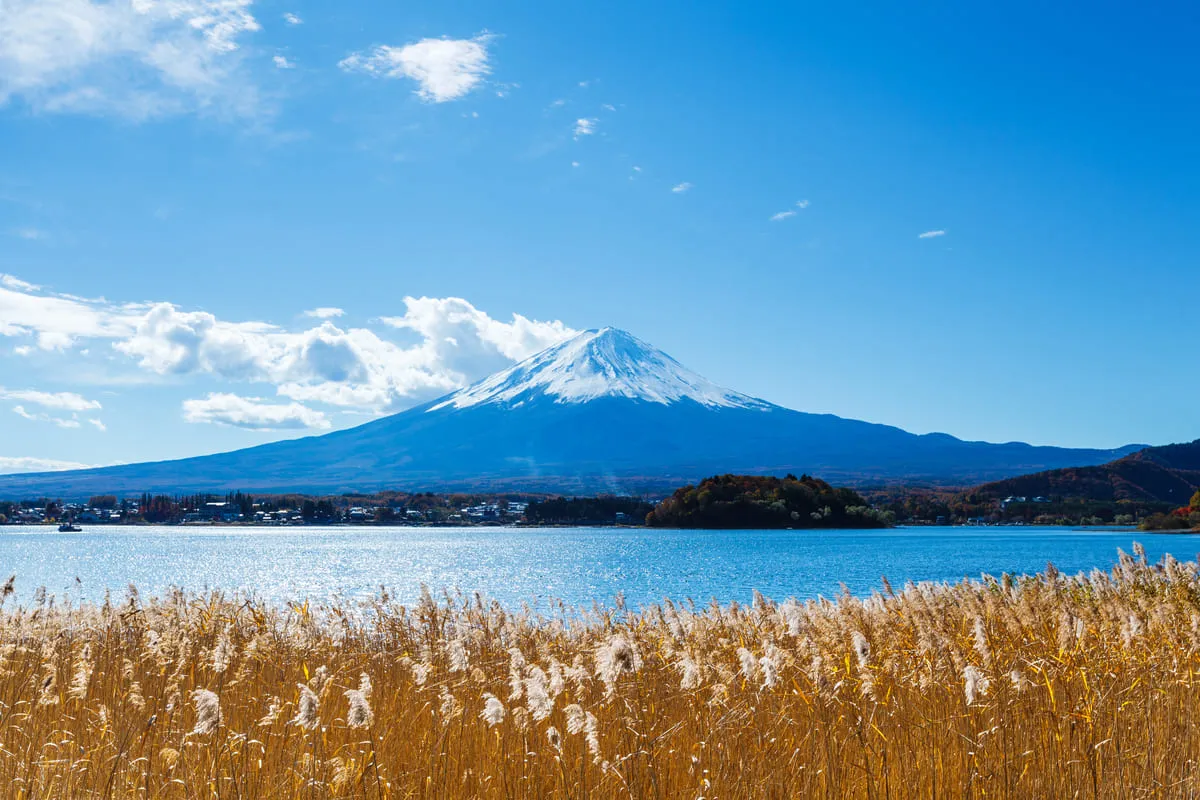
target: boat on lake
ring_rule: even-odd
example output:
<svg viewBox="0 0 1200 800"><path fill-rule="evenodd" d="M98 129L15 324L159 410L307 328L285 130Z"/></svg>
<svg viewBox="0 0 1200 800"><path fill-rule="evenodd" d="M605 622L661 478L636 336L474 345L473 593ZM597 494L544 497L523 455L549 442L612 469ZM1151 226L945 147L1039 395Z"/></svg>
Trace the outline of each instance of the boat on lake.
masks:
<svg viewBox="0 0 1200 800"><path fill-rule="evenodd" d="M82 529L70 522L65 522L60 524L58 528L58 532L81 532Z"/></svg>

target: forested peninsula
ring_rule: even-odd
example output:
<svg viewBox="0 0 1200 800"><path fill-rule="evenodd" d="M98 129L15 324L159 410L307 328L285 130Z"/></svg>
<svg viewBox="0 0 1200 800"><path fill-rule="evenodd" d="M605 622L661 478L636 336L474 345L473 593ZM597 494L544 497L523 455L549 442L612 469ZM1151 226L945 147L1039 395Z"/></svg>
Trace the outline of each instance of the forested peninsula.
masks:
<svg viewBox="0 0 1200 800"><path fill-rule="evenodd" d="M646 516L646 524L652 527L733 529L844 528L880 528L892 525L895 517L889 512L874 509L856 492L847 488L836 488L824 481L807 475L798 478L790 474L783 478L726 474L708 478L695 485L685 486L659 504Z"/></svg>

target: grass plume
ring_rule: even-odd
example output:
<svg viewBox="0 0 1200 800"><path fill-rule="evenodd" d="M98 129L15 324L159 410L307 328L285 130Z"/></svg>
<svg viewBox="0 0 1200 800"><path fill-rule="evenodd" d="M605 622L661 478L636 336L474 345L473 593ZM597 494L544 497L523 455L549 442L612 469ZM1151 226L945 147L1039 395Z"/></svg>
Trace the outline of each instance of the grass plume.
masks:
<svg viewBox="0 0 1200 800"><path fill-rule="evenodd" d="M572 797L1193 797L1200 793L1200 573L1196 564L1121 554L1114 570L1067 577L1050 568L1042 575L907 586L866 597L777 604L757 594L749 607L668 603L639 610L514 612L476 598L446 597L404 608L383 595L359 604L273 606L242 597L181 594L71 607L40 596L33 606L0 609L0 781L19 797L189 798L194 797Z"/></svg>

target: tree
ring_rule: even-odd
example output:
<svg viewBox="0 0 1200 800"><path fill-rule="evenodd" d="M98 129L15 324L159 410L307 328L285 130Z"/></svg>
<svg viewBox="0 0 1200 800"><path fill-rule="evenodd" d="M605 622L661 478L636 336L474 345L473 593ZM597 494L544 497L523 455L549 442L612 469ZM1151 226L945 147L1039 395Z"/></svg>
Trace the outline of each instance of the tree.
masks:
<svg viewBox="0 0 1200 800"><path fill-rule="evenodd" d="M1189 504L1189 508L1194 511L1200 511L1200 490L1197 490L1192 496Z"/></svg>

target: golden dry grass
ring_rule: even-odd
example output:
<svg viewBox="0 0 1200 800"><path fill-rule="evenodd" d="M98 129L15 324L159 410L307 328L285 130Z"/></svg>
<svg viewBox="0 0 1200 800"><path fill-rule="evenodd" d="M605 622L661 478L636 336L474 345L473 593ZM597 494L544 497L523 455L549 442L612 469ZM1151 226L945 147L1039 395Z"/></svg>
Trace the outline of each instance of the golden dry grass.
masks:
<svg viewBox="0 0 1200 800"><path fill-rule="evenodd" d="M59 798L528 797L738 798L789 797L1189 797L1198 794L1200 625L1197 565L1168 560L1154 567L1124 554L1113 572L1066 578L1050 570L1041 576L908 587L863 599L705 608L662 606L643 611L512 613L474 599L446 598L404 609L384 596L353 608L273 607L239 598L183 595L73 608L45 600L0 614L0 783L7 797Z"/></svg>

